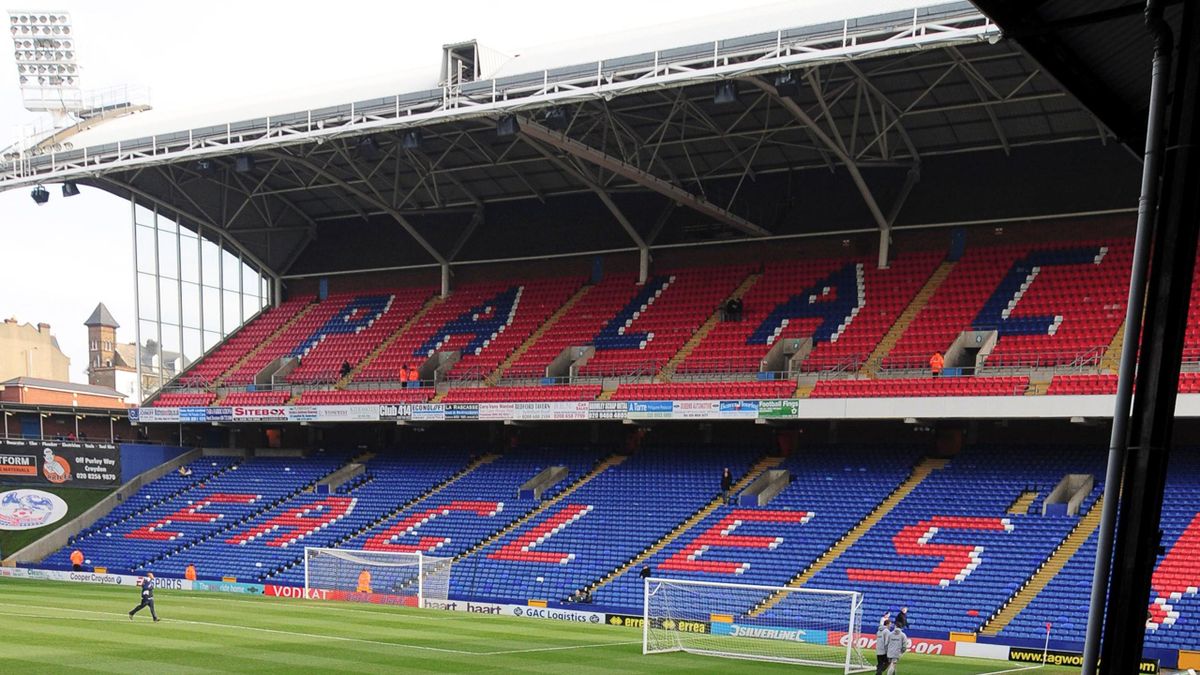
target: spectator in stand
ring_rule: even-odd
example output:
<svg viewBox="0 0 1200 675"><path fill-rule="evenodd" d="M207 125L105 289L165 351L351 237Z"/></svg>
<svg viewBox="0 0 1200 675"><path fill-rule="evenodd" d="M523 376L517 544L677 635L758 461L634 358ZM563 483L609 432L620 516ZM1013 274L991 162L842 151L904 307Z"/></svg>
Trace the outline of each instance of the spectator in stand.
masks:
<svg viewBox="0 0 1200 675"><path fill-rule="evenodd" d="M944 356L939 352L935 352L929 361L933 378L934 377L940 377L944 366Z"/></svg>
<svg viewBox="0 0 1200 675"><path fill-rule="evenodd" d="M651 571L648 565L644 565L639 574L640 579L648 579L651 575Z"/></svg>
<svg viewBox="0 0 1200 675"><path fill-rule="evenodd" d="M901 607L895 618L895 622L898 629L905 630L909 627L909 623L907 613L907 607Z"/></svg>
<svg viewBox="0 0 1200 675"><path fill-rule="evenodd" d="M420 374L418 369L416 366L412 366L408 371L408 382L415 383L410 386L418 386L420 379Z"/></svg>
<svg viewBox="0 0 1200 675"><path fill-rule="evenodd" d="M728 504L731 499L731 491L733 483L732 475L729 468L725 467L722 474L721 481L721 491L724 501Z"/></svg>
<svg viewBox="0 0 1200 675"><path fill-rule="evenodd" d="M189 563L185 569L184 578L189 581L196 581L196 569L194 565Z"/></svg>
<svg viewBox="0 0 1200 675"><path fill-rule="evenodd" d="M348 361L344 361L340 368L340 378L346 378L350 374L352 369L351 365Z"/></svg>
<svg viewBox="0 0 1200 675"><path fill-rule="evenodd" d="M75 549L70 555L70 560L74 571L81 571L85 558L81 550Z"/></svg>
<svg viewBox="0 0 1200 675"><path fill-rule="evenodd" d="M400 367L399 375L399 379L402 383L406 383L409 381L410 373L410 369L408 363L403 363Z"/></svg>

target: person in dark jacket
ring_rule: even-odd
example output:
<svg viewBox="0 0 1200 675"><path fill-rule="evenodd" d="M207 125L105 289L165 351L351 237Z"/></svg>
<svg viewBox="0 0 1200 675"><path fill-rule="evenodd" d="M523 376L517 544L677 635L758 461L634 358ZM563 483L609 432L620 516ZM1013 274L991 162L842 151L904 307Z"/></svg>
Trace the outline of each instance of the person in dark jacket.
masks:
<svg viewBox="0 0 1200 675"><path fill-rule="evenodd" d="M154 622L160 621L156 614L153 595L155 586L154 575L152 572L148 572L141 584L141 603L128 613L130 620L133 620L135 614L142 609L148 607Z"/></svg>
<svg viewBox="0 0 1200 675"><path fill-rule="evenodd" d="M906 630L909 626L909 622L907 614L907 607L901 607L895 618L896 627L902 630Z"/></svg>
<svg viewBox="0 0 1200 675"><path fill-rule="evenodd" d="M721 479L721 491L723 499L727 504L730 500L731 494L731 490L733 483L733 479L729 468L725 466Z"/></svg>

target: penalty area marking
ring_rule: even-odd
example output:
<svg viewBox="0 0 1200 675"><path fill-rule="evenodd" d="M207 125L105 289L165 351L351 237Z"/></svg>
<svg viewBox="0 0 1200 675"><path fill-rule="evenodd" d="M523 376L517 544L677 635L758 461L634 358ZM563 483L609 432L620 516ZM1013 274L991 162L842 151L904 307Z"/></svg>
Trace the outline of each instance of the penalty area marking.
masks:
<svg viewBox="0 0 1200 675"><path fill-rule="evenodd" d="M1006 673L1013 673L1034 670L1043 668L1046 664L1042 663L1019 667L993 671L989 671L980 675L998 675Z"/></svg>
<svg viewBox="0 0 1200 675"><path fill-rule="evenodd" d="M496 656L538 652L561 651L640 644L640 641L627 641L524 649L516 650L478 651L462 650L349 637L309 633L242 625L169 618L163 618L160 622L244 630L299 637L339 641L470 656ZM84 614L100 615L105 618L93 618L79 617L80 620L99 622L122 622L110 612L105 612L48 605L27 605L8 603L6 607L20 607L28 609L45 609ZM0 610L0 616L13 616L26 618L61 619L62 617L43 614L33 614Z"/></svg>

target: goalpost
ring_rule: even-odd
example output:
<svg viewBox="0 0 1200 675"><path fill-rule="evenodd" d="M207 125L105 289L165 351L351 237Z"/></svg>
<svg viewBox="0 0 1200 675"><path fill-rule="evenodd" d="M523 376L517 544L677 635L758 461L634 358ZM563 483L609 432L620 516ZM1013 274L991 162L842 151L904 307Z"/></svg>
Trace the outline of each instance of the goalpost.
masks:
<svg viewBox="0 0 1200 675"><path fill-rule="evenodd" d="M452 560L424 555L419 552L407 553L306 547L304 559L305 569L305 597L312 591L331 591L345 594L344 599L392 602L425 607L430 600L445 602L448 597Z"/></svg>
<svg viewBox="0 0 1200 675"><path fill-rule="evenodd" d="M874 669L861 652L859 638L862 604L862 594L854 591L838 591L674 579L647 578L644 585L643 630L643 654L682 651L705 655L833 667L842 669L844 673L868 672Z"/></svg>

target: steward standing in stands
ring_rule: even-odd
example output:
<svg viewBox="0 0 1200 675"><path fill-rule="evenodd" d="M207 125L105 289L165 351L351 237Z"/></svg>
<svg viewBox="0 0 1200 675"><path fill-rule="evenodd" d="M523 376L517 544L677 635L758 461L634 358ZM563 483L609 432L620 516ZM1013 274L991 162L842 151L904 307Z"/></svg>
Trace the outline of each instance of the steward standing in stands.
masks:
<svg viewBox="0 0 1200 675"><path fill-rule="evenodd" d="M128 613L130 620L133 620L135 614L142 609L148 607L151 613L154 622L160 621L156 614L153 594L155 586L154 575L152 572L147 572L146 576L141 583L141 603Z"/></svg>
<svg viewBox="0 0 1200 675"><path fill-rule="evenodd" d="M944 357L940 352L936 352L930 359L930 365L933 378L940 376L944 366Z"/></svg>
<svg viewBox="0 0 1200 675"><path fill-rule="evenodd" d="M85 558L81 550L75 549L70 555L70 559L74 571L81 571Z"/></svg>
<svg viewBox="0 0 1200 675"><path fill-rule="evenodd" d="M730 494L733 482L732 476L729 468L725 466L721 479L721 491L724 501L728 504L730 500Z"/></svg>

